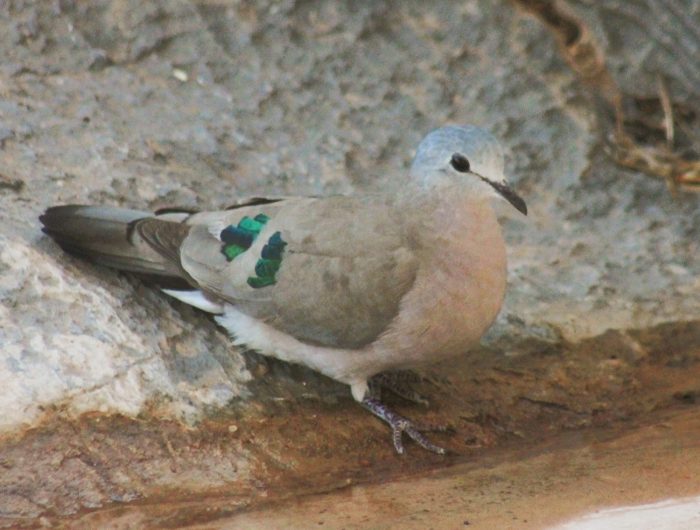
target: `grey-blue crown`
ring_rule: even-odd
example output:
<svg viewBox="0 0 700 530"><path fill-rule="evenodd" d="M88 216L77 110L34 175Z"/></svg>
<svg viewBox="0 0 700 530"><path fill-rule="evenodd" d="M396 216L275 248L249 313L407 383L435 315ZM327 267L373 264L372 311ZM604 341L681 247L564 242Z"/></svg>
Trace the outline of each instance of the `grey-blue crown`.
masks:
<svg viewBox="0 0 700 530"><path fill-rule="evenodd" d="M437 169L444 167L453 153L461 153L469 160L472 165L488 166L499 172L503 171L503 150L497 139L486 130L472 125L451 125L442 127L431 132L422 140L418 147L412 166L412 171Z"/></svg>

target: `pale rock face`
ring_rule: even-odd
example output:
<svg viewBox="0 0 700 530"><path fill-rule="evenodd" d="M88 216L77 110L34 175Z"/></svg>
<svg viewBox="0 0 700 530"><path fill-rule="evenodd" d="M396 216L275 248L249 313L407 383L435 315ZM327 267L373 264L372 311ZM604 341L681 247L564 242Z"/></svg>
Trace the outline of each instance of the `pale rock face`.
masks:
<svg viewBox="0 0 700 530"><path fill-rule="evenodd" d="M233 396L241 394L240 386L249 378L245 370L239 370L238 379L228 377L221 366L214 363L191 372L192 379L175 377L166 360L170 355L162 349L168 338L168 321L174 316L171 310L163 303L165 330L160 330L147 319L141 319L123 310L123 297L129 297L127 284L106 286L88 277L85 282L76 281L74 266L52 251L29 246L20 239L1 235L0 240L0 299L0 343L2 347L0 374L3 390L0 394L0 407L4 411L0 420L0 431L6 431L33 424L49 409L57 409L71 415L92 411L136 415L157 396L171 396L160 409L162 413L186 420L194 418L203 406L224 406ZM209 347L202 335L195 333L178 351L186 357Z"/></svg>

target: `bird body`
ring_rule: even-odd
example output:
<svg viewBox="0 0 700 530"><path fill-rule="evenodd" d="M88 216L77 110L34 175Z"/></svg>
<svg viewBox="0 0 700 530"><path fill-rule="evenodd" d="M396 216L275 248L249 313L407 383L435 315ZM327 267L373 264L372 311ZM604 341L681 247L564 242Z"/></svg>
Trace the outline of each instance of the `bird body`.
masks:
<svg viewBox="0 0 700 530"><path fill-rule="evenodd" d="M275 292L261 302L249 299L237 304L223 304L217 321L240 343L285 361L304 364L350 386L356 399L365 393L367 380L378 372L412 367L461 354L476 343L498 314L505 290L505 250L499 224L491 207L482 201L474 201L455 190L445 189L446 197L425 197L418 208L404 208L401 199L378 198L370 201L349 200L348 215L373 215L378 202L386 209L386 221L395 220L396 224L381 236L382 244L368 248L364 238L343 240L341 231L333 233L335 243L342 242L344 251L325 258L329 262L323 271L313 268L318 254L294 256L292 246L288 258L293 260L288 269L281 268L277 280L279 299L275 301ZM465 234L472 234L473 245L462 245ZM382 230L381 226L365 226L369 231ZM342 207L335 221L343 221ZM251 259L244 267L249 271L253 265ZM239 286L244 280L244 272L238 279ZM353 226L349 220L338 225ZM251 247L253 257L257 249Z"/></svg>
<svg viewBox="0 0 700 530"><path fill-rule="evenodd" d="M350 386L354 398L392 426L396 450L402 453L401 432L405 432L425 448L443 452L422 437L408 420L393 413L374 397L367 383L377 373L419 365L462 354L476 344L500 311L506 284L505 243L490 198L498 193L525 214L524 202L504 183L502 150L494 138L480 128L448 126L432 132L420 145L406 184L398 193L308 198L256 199L221 211L192 213L174 211L158 214L98 206L66 206L50 208L41 218L47 233L69 251L119 269L186 280L188 289L163 289L168 294L215 315L216 321L229 332L234 342L288 362L303 364Z"/></svg>

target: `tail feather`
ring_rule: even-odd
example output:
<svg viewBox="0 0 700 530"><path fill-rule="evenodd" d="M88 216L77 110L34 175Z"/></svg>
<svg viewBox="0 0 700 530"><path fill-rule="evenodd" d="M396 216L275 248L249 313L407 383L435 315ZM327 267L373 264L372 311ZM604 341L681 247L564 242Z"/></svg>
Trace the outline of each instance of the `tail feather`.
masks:
<svg viewBox="0 0 700 530"><path fill-rule="evenodd" d="M44 232L50 236L67 252L116 269L149 275L172 277L180 276L179 269L165 260L163 256L151 248L132 228L134 222L154 215L148 212L111 207L74 205L50 207L40 217Z"/></svg>

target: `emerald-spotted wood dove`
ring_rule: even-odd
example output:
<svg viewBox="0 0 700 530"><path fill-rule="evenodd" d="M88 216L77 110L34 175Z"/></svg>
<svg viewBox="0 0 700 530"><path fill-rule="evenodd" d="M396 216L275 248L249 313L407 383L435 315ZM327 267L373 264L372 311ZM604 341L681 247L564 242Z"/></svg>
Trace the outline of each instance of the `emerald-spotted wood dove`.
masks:
<svg viewBox="0 0 700 530"><path fill-rule="evenodd" d="M502 148L491 134L475 126L445 126L428 134L419 145L405 185L397 193L309 198L253 199L222 211L150 213L111 207L70 205L49 208L41 217L45 232L69 252L121 270L182 279L190 286L186 290L164 289L166 293L212 314L236 343L289 362L302 364L350 386L353 398L392 427L395 450L403 453L403 432L429 451L445 452L428 440L410 420L389 410L367 382L381 372L430 363L462 354L475 345L500 311L506 284L506 254L500 227L490 201L493 196L504 198L525 215L527 205L504 181Z"/></svg>

